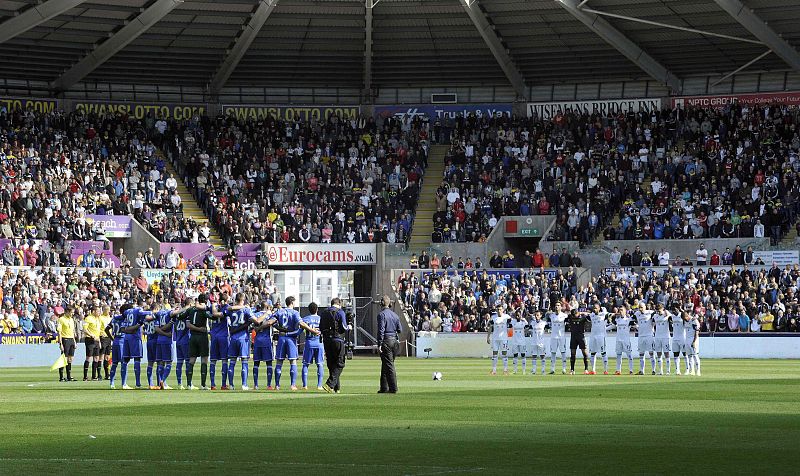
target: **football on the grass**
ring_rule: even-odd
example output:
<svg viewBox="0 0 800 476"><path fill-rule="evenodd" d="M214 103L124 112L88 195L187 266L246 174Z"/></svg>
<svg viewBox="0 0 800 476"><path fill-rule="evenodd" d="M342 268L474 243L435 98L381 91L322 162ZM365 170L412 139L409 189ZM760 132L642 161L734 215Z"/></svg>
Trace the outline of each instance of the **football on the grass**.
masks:
<svg viewBox="0 0 800 476"><path fill-rule="evenodd" d="M434 372L433 375L433 380L435 381L442 380L442 376L443 377L441 372Z"/></svg>

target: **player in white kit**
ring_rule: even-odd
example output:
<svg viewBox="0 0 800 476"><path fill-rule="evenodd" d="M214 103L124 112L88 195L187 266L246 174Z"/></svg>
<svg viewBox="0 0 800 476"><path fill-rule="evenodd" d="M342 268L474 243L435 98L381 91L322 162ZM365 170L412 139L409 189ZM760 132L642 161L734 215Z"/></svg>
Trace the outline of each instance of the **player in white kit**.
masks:
<svg viewBox="0 0 800 476"><path fill-rule="evenodd" d="M536 374L537 368L537 357L541 362L541 372L543 376L546 371L545 354L546 350L545 345L545 331L547 323L542 318L542 313L539 311L535 311L534 318L530 321L529 326L530 328L529 353L532 357L532 374Z"/></svg>
<svg viewBox="0 0 800 476"><path fill-rule="evenodd" d="M657 311L654 314L655 329L654 350L658 357L659 368L658 375L664 375L664 359L666 356L667 362L667 368L666 372L669 376L671 367L670 330L670 322L674 316L669 311L665 310L664 305L659 303L657 307Z"/></svg>
<svg viewBox="0 0 800 476"><path fill-rule="evenodd" d="M606 350L606 338L608 327L608 312L597 303L594 303L593 310L590 314L591 326L589 341L589 348L592 361L592 365L590 375L596 374L596 361L598 352L601 356L603 361L604 373L606 376L608 373L608 358Z"/></svg>
<svg viewBox="0 0 800 476"><path fill-rule="evenodd" d="M513 373L516 374L518 370L518 361L521 356L522 362L522 373L526 373L527 351L527 345L525 333L525 328L528 327L528 321L524 319L522 309L516 310L516 312L511 324L513 333L511 340L511 345L513 357Z"/></svg>
<svg viewBox="0 0 800 476"><path fill-rule="evenodd" d="M511 319L509 315L505 313L505 305L501 303L498 306L496 311L491 317L489 329L487 333L487 343L490 343L492 347L492 368L491 375L496 375L498 359L498 353L502 353L503 359L504 374L508 373L509 333L511 326Z"/></svg>
<svg viewBox="0 0 800 476"><path fill-rule="evenodd" d="M685 338L686 334L683 317L688 314L682 311L680 319L673 318L672 323L673 330L672 347L674 358L676 375L681 375L681 369L680 360L681 354L686 355ZM686 357L686 364L688 369L688 357Z"/></svg>
<svg viewBox="0 0 800 476"><path fill-rule="evenodd" d="M551 332L550 344L551 362L551 369L550 374L555 374L555 361L557 352L561 354L562 370L562 374L566 374L566 350L565 323L568 317L567 313L563 312L561 303L555 303L555 312L548 313L547 318L550 324Z"/></svg>
<svg viewBox="0 0 800 476"><path fill-rule="evenodd" d="M621 306L615 313L614 321L617 333L616 336L616 370L615 375L621 375L622 356L624 352L627 356L629 365L629 374L633 374L633 363L631 339L630 331L634 320L628 315L628 311L625 306Z"/></svg>
<svg viewBox="0 0 800 476"><path fill-rule="evenodd" d="M686 338L685 342L687 355L688 365L687 375L701 375L700 368L699 347L700 325L700 321L696 315L687 313L684 317L684 326L686 334Z"/></svg>
<svg viewBox="0 0 800 476"><path fill-rule="evenodd" d="M641 303L637 312L636 310L635 317L637 322L638 338L638 347L640 358L640 367L638 375L644 375L645 365L645 354L649 355L651 363L652 373L655 376L655 358L653 348L653 311L647 309L645 304Z"/></svg>

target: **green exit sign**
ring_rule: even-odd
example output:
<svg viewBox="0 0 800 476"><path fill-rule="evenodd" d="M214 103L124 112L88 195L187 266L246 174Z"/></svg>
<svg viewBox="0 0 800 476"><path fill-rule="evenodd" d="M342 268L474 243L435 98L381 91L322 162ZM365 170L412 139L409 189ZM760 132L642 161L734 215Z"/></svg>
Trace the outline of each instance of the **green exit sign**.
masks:
<svg viewBox="0 0 800 476"><path fill-rule="evenodd" d="M538 229L534 228L524 228L526 229L521 229L519 232L520 235L527 236L537 236L540 234Z"/></svg>

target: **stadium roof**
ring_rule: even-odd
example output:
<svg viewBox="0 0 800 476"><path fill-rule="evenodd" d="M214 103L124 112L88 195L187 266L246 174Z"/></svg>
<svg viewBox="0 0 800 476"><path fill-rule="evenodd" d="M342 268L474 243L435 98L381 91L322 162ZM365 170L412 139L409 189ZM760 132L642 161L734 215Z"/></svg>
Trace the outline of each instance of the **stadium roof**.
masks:
<svg viewBox="0 0 800 476"><path fill-rule="evenodd" d="M508 86L510 82L518 91L532 85L654 78L677 89L681 78L691 75L724 75L747 65L749 71L800 70L800 3L796 0L744 0L746 8L737 0L112 0L0 0L0 78L49 81L55 91L68 89L79 81L193 86L215 91L223 86L304 87ZM630 17L651 22L643 23L622 18ZM370 23L372 42L366 41ZM668 28L657 24L673 25L683 29Z"/></svg>

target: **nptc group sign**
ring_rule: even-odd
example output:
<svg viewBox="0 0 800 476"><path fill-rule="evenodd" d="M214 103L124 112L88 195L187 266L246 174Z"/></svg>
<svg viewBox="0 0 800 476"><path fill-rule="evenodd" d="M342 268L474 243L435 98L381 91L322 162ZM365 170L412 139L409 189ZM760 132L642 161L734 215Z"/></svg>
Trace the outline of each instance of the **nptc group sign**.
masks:
<svg viewBox="0 0 800 476"><path fill-rule="evenodd" d="M267 244L267 257L269 266L300 266L304 267L315 266L338 266L371 265L376 264L377 249L375 244Z"/></svg>
<svg viewBox="0 0 800 476"><path fill-rule="evenodd" d="M754 105L775 103L789 105L800 105L800 91L785 91L781 92L770 92L762 93L691 96L675 97L671 98L672 108L678 108L685 109L690 107L709 108L719 109L737 103L743 106L750 106Z"/></svg>

